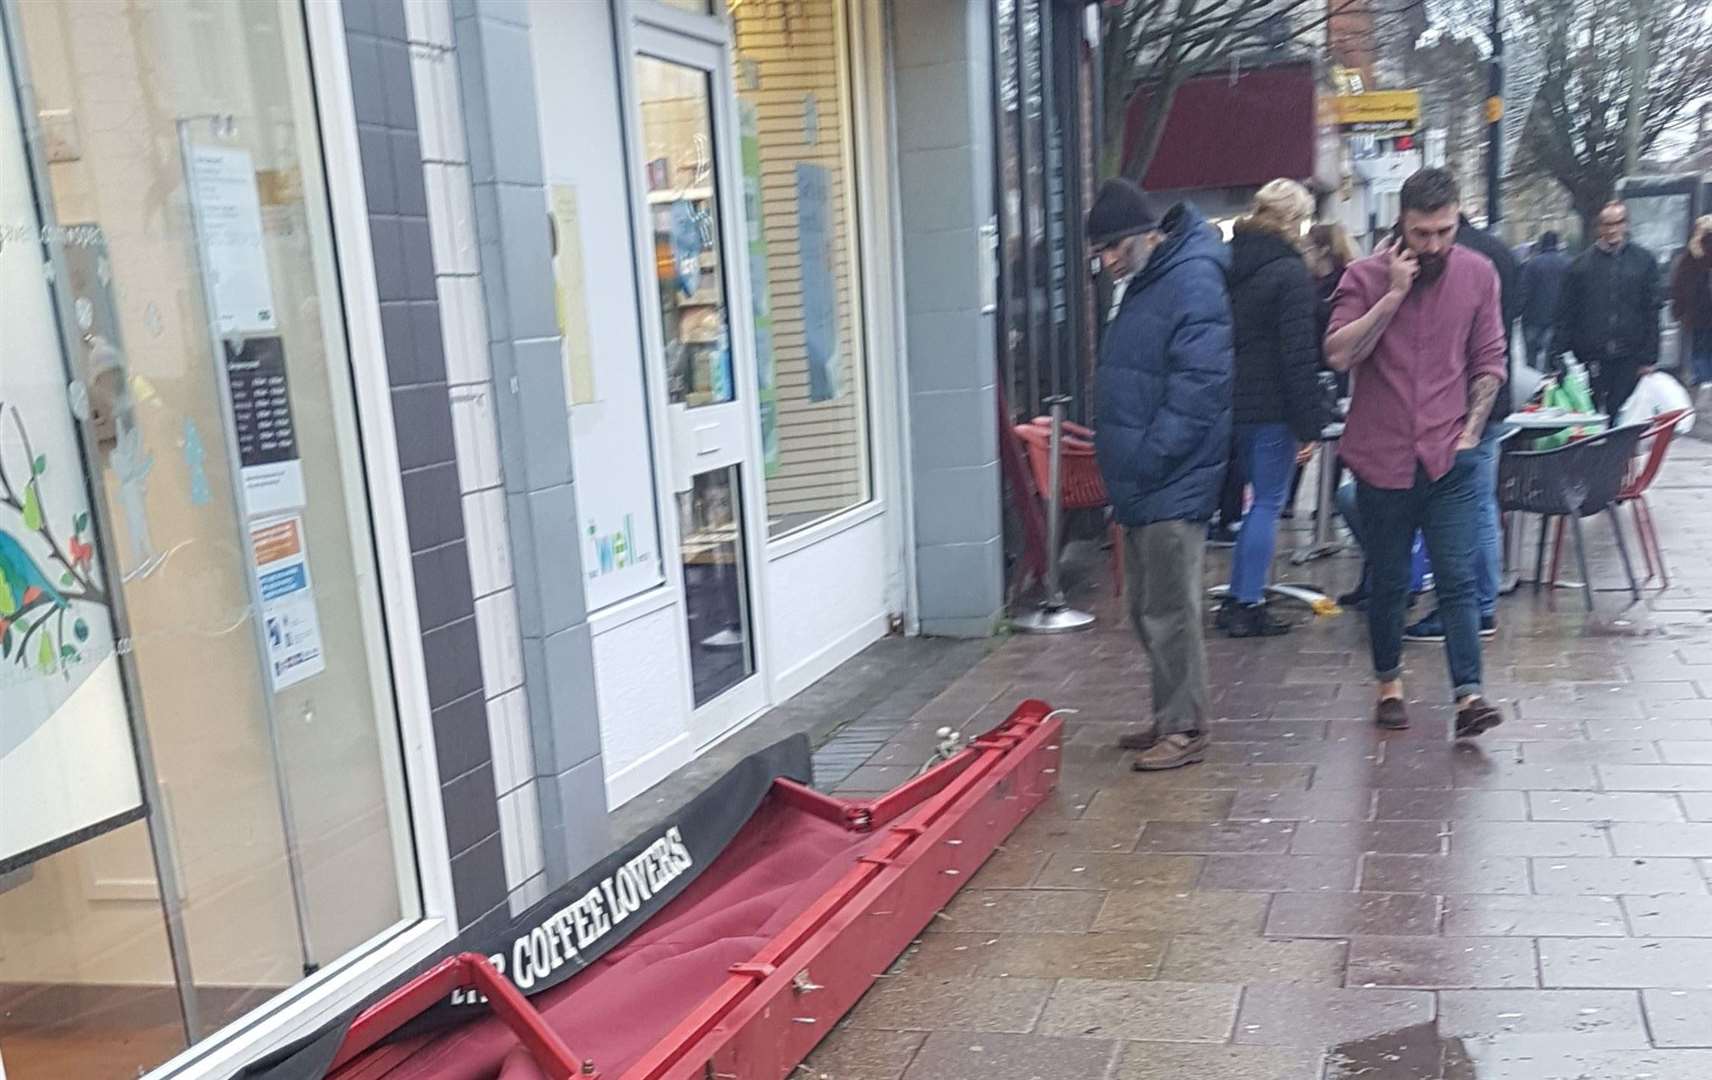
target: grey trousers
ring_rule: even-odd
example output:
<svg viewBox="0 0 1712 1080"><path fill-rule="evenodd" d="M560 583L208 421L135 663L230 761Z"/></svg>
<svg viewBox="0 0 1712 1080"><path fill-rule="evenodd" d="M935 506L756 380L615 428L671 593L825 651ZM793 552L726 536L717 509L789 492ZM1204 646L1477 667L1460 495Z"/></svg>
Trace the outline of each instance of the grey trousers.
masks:
<svg viewBox="0 0 1712 1080"><path fill-rule="evenodd" d="M1191 731L1205 731L1209 707L1202 611L1204 548L1207 528L1204 522L1168 521L1124 529L1125 595L1131 619L1151 666L1152 709L1157 737Z"/></svg>

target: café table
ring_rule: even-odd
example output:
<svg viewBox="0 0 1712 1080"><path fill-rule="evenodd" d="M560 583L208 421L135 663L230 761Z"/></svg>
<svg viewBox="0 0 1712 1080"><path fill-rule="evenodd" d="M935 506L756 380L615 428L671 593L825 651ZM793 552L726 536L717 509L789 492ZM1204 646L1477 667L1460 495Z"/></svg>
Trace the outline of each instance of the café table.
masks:
<svg viewBox="0 0 1712 1080"><path fill-rule="evenodd" d="M1603 428L1609 424L1609 415L1598 412L1572 412L1563 410L1542 409L1514 412L1503 422L1515 431L1514 437L1505 440L1502 450L1508 452L1527 449L1532 442L1571 428ZM1520 583L1522 528L1516 514L1509 514L1505 523L1502 576L1500 591L1506 594L1513 591Z"/></svg>

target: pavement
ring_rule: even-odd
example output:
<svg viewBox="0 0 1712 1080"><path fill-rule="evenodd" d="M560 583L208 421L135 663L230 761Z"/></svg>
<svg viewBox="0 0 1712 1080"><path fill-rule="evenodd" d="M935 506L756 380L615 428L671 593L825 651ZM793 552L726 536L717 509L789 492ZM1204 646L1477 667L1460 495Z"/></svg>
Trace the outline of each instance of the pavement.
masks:
<svg viewBox="0 0 1712 1080"><path fill-rule="evenodd" d="M1027 696L1069 707L1061 784L813 1054L798 1075L836 1080L1634 1080L1712 1079L1712 557L1712 444L1680 440L1652 496L1672 581L1631 602L1605 521L1587 522L1598 609L1585 613L1579 591L1522 589L1502 601L1500 635L1485 646L1488 695L1503 702L1508 722L1475 742L1454 743L1441 646L1411 645L1405 657L1414 728L1395 734L1374 729L1364 623L1356 614L1310 619L1282 638L1234 641L1208 632L1216 717L1208 762L1166 774L1134 774L1114 740L1147 715L1146 666L1099 561L1072 598L1100 617L1092 631L1057 637L1014 636L983 657L865 755L841 731L823 751L850 768L832 784L840 791L883 790L906 778L932 750L939 725L982 731ZM1352 584L1359 566L1348 554L1279 573L1338 591ZM1229 555L1212 553L1207 584L1224 581Z"/></svg>

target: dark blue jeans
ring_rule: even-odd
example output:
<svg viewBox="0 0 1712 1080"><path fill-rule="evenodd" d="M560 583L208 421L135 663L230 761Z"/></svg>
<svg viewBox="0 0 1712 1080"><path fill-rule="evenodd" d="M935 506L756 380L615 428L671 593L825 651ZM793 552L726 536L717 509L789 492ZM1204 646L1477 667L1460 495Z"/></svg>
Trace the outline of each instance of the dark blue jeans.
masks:
<svg viewBox="0 0 1712 1080"><path fill-rule="evenodd" d="M1476 587L1476 549L1481 500L1478 451L1459 452L1449 472L1433 481L1418 464L1412 487L1398 490L1376 488L1358 479L1356 492L1365 554L1371 576L1368 609L1370 645L1375 674L1382 681L1400 677L1402 641L1414 533L1420 529L1433 568L1439 615L1446 633L1446 655L1454 699L1481 692L1482 667Z"/></svg>
<svg viewBox="0 0 1712 1080"><path fill-rule="evenodd" d="M1290 485L1298 445L1285 423L1238 424L1234 429L1238 459L1253 491L1253 501L1243 521L1234 550L1231 575L1231 595L1242 604L1257 604L1262 601L1275 549L1277 525Z"/></svg>
<svg viewBox="0 0 1712 1080"><path fill-rule="evenodd" d="M1475 466L1475 481L1480 502L1476 530L1476 592L1479 615L1484 618L1495 618L1497 602L1501 585L1503 556L1501 518L1497 496L1498 469L1502 435L1507 429L1502 425L1491 425L1477 448L1465 454L1473 459Z"/></svg>
<svg viewBox="0 0 1712 1080"><path fill-rule="evenodd" d="M1693 331L1691 341L1692 380L1695 386L1712 384L1712 326L1698 328Z"/></svg>

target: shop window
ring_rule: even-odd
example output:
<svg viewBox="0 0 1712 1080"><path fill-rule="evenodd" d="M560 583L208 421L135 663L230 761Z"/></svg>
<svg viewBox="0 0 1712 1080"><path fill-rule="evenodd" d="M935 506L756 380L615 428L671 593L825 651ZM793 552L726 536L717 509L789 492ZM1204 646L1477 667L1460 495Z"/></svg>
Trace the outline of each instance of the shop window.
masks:
<svg viewBox="0 0 1712 1080"><path fill-rule="evenodd" d="M866 363L858 273L857 178L854 170L844 4L839 0L791 0L783 4L732 4L740 145L760 398L757 404L762 438L768 534L775 538L869 501L872 491L866 401Z"/></svg>
<svg viewBox="0 0 1712 1080"><path fill-rule="evenodd" d="M0 280L7 303L0 366L0 1035L8 1077L131 1077L421 913L350 374L303 24L296 4L35 0L16 6L0 109Z"/></svg>

